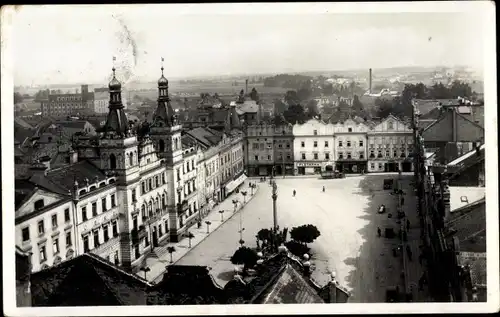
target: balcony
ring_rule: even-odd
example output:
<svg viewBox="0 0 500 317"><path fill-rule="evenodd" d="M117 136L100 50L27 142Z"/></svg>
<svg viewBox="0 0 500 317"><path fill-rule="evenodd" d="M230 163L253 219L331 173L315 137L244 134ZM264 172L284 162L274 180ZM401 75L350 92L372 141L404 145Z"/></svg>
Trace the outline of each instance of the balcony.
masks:
<svg viewBox="0 0 500 317"><path fill-rule="evenodd" d="M134 244L138 244L141 239L147 236L146 228L144 225L140 225L138 229L132 229L131 234L132 243Z"/></svg>

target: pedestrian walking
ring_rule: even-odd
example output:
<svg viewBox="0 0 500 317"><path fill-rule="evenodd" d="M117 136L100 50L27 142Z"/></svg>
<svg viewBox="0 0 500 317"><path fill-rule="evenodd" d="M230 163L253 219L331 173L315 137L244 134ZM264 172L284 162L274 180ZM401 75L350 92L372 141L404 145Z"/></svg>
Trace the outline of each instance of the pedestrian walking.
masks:
<svg viewBox="0 0 500 317"><path fill-rule="evenodd" d="M408 231L410 227L410 222L407 218L406 223L406 227Z"/></svg>
<svg viewBox="0 0 500 317"><path fill-rule="evenodd" d="M409 245L406 246L406 250L408 257L409 261L412 261L412 253L411 249Z"/></svg>
<svg viewBox="0 0 500 317"><path fill-rule="evenodd" d="M381 237L381 230L379 226L377 229L378 238L379 237Z"/></svg>
<svg viewBox="0 0 500 317"><path fill-rule="evenodd" d="M294 198L296 194L296 190L293 190L293 196Z"/></svg>
<svg viewBox="0 0 500 317"><path fill-rule="evenodd" d="M322 191L325 192L325 186L323 186Z"/></svg>

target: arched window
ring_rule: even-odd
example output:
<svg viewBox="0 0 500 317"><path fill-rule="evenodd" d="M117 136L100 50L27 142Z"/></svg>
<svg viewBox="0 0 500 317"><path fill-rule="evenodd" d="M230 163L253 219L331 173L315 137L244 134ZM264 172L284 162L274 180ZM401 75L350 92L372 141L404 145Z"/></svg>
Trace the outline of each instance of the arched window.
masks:
<svg viewBox="0 0 500 317"><path fill-rule="evenodd" d="M129 156L129 165L133 166L134 162L133 164L133 157L134 159L133 153L130 153Z"/></svg>
<svg viewBox="0 0 500 317"><path fill-rule="evenodd" d="M155 203L155 211L159 209L160 208L159 201L158 197L157 196Z"/></svg>
<svg viewBox="0 0 500 317"><path fill-rule="evenodd" d="M113 154L111 154L109 159L110 161L110 169L116 169L117 165L117 163L116 156Z"/></svg>
<svg viewBox="0 0 500 317"><path fill-rule="evenodd" d="M141 208L141 210L142 218L146 218L147 217L146 212L146 206L144 203Z"/></svg>
<svg viewBox="0 0 500 317"><path fill-rule="evenodd" d="M166 195L164 194L162 194L162 205L163 209L165 209L167 204L166 201Z"/></svg>
<svg viewBox="0 0 500 317"><path fill-rule="evenodd" d="M149 216L152 216L152 211L153 205L152 207L152 202L150 201L148 205L148 210Z"/></svg>
<svg viewBox="0 0 500 317"><path fill-rule="evenodd" d="M178 150L178 139L176 138L174 139L175 145L175 150Z"/></svg>
<svg viewBox="0 0 500 317"><path fill-rule="evenodd" d="M160 140L159 143L159 150L160 152L164 152L165 150L165 144L164 140Z"/></svg>

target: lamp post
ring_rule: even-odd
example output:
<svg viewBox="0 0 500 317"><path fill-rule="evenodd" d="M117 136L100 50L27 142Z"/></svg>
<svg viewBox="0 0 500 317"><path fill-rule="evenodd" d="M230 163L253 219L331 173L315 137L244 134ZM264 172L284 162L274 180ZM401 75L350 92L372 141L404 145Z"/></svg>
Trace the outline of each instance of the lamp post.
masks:
<svg viewBox="0 0 500 317"><path fill-rule="evenodd" d="M145 267L141 267L140 270L144 272L145 276L144 274L144 279L148 279L146 278L147 276L147 272L151 271L150 270L150 268L146 266Z"/></svg>

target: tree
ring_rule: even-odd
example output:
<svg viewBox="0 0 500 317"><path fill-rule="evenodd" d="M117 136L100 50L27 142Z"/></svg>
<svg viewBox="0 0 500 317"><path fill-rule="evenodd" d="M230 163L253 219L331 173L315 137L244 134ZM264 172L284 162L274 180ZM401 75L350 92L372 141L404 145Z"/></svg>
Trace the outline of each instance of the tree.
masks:
<svg viewBox="0 0 500 317"><path fill-rule="evenodd" d="M307 116L308 118L312 118L318 116L319 114L318 108L317 105L317 101L313 99L312 99L306 104Z"/></svg>
<svg viewBox="0 0 500 317"><path fill-rule="evenodd" d="M211 224L211 222L209 221L205 221L205 222L207 226L207 234L209 234L209 227Z"/></svg>
<svg viewBox="0 0 500 317"><path fill-rule="evenodd" d="M259 100L259 95L257 91L254 86L254 88L252 88L250 95L251 100L258 102L260 99Z"/></svg>
<svg viewBox="0 0 500 317"><path fill-rule="evenodd" d="M472 88L466 83L457 80L453 81L451 86L449 90L450 90L450 94L452 98L465 97L471 97L473 94Z"/></svg>
<svg viewBox="0 0 500 317"><path fill-rule="evenodd" d="M353 99L352 108L353 110L356 114L361 116L364 115L364 106L359 99L358 95L354 95Z"/></svg>
<svg viewBox="0 0 500 317"><path fill-rule="evenodd" d="M328 96L332 95L334 93L334 89L332 84L331 83L327 83L322 86L323 95L324 94Z"/></svg>
<svg viewBox="0 0 500 317"><path fill-rule="evenodd" d="M307 224L309 225L304 225L297 227L292 228L291 232L290 233L292 239L298 242L300 242L304 244L311 243L318 237L320 236L320 233L316 226L315 226L311 224Z"/></svg>
<svg viewBox="0 0 500 317"><path fill-rule="evenodd" d="M234 264L244 265L243 270L243 274L247 273L247 269L253 267L256 263L259 257L258 256L256 252L248 247L241 246L241 247L237 249L231 258L231 263Z"/></svg>
<svg viewBox="0 0 500 317"><path fill-rule="evenodd" d="M176 250L174 246L169 246L168 248L167 246L167 251L170 255L170 263L173 263L173 257L172 255L175 251L176 253Z"/></svg>
<svg viewBox="0 0 500 317"><path fill-rule="evenodd" d="M378 117L384 118L386 117L393 112L393 106L392 102L386 99L378 98L375 101L375 112Z"/></svg>
<svg viewBox="0 0 500 317"><path fill-rule="evenodd" d="M275 99L274 102L274 112L276 115L283 114L285 111L287 107L286 106L280 99Z"/></svg>
<svg viewBox="0 0 500 317"><path fill-rule="evenodd" d="M290 106L294 105L298 105L300 102L300 101L295 90L291 90L287 91L284 97L286 103Z"/></svg>
<svg viewBox="0 0 500 317"><path fill-rule="evenodd" d="M296 256L302 258L304 254L308 254L310 250L310 248L303 244L293 240L289 240L291 241L288 241L284 244L291 253Z"/></svg>
<svg viewBox="0 0 500 317"><path fill-rule="evenodd" d="M304 112L304 108L299 104L295 105L293 105L289 106L283 114L284 117L286 121L292 124L295 124L296 122L303 123L307 120L306 116Z"/></svg>
<svg viewBox="0 0 500 317"><path fill-rule="evenodd" d="M186 236L189 240L189 248L191 248L191 239L193 239L195 237L193 233L189 232L186 234Z"/></svg>
<svg viewBox="0 0 500 317"><path fill-rule="evenodd" d="M19 92L15 92L14 95L14 104L21 103L23 101L23 97Z"/></svg>
<svg viewBox="0 0 500 317"><path fill-rule="evenodd" d="M268 242L271 238L272 232L270 229L262 228L264 229L259 230L257 234L258 239L262 241L267 240Z"/></svg>

